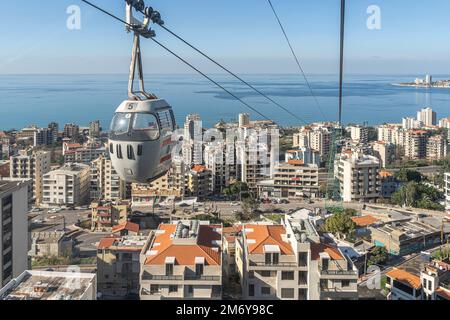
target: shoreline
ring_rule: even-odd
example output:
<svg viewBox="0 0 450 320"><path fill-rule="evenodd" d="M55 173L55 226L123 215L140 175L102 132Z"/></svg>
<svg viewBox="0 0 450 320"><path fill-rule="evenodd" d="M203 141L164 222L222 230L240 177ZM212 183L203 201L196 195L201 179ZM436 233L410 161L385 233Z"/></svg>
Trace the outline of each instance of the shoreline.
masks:
<svg viewBox="0 0 450 320"><path fill-rule="evenodd" d="M409 84L405 83L393 83L390 85L394 86L403 87L409 87L425 89L450 89L450 86L442 86L430 85L432 86L426 85Z"/></svg>

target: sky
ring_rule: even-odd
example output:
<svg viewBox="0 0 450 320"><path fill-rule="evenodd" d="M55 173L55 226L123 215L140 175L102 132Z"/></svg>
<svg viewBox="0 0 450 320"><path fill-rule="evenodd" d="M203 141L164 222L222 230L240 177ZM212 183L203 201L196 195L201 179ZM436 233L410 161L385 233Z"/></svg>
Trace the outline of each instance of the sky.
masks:
<svg viewBox="0 0 450 320"><path fill-rule="evenodd" d="M126 33L122 24L77 0L35 0L5 1L0 2L0 74L67 74L128 73L132 42L132 35ZM345 72L367 74L450 74L450 23L450 0L413 1L407 0L347 0L346 47ZM151 6L160 12L168 27L237 73L247 74L296 73L297 69L277 23L266 0L146 0L146 4ZM307 74L335 74L338 70L340 0L272 0L282 20ZM142 41L145 72L158 74L192 73L187 67L150 41ZM156 25L157 39L205 71L211 73L221 73L220 69L211 64ZM121 18L126 14L123 0L90 0ZM78 5L81 10L81 30L69 30L66 23L69 16L66 9L72 5ZM381 9L381 30L371 30L367 28L368 8L375 4Z"/></svg>

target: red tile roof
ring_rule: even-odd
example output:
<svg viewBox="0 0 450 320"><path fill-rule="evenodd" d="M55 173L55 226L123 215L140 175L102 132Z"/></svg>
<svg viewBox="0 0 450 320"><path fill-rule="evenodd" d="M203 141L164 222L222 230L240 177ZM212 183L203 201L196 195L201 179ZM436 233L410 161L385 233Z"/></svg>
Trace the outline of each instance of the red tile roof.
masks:
<svg viewBox="0 0 450 320"><path fill-rule="evenodd" d="M137 224L128 221L113 227L112 230L113 233L119 232L125 230L131 231L137 233L139 232L140 228L141 227Z"/></svg>
<svg viewBox="0 0 450 320"><path fill-rule="evenodd" d="M175 257L175 263L179 265L195 265L195 257L204 257L206 265L220 265L221 259L220 247L213 244L213 241L220 241L223 236L214 229L221 228L221 225L199 225L199 232L196 244L174 244L172 235L175 233L177 224L161 224L157 230L165 232L157 234L151 248L149 250L157 251L157 254L146 258L145 265L164 265L167 257ZM155 246L156 242L160 245Z"/></svg>
<svg viewBox="0 0 450 320"><path fill-rule="evenodd" d="M386 275L391 278L409 286L413 288L418 289L421 287L421 283L420 278L418 276L401 269L394 268L393 270L389 271Z"/></svg>
<svg viewBox="0 0 450 320"><path fill-rule="evenodd" d="M341 260L345 259L340 252L338 248L327 244L319 243L312 243L311 246L311 259L314 260L319 260L320 258L320 253L324 252L328 254L332 260Z"/></svg>
<svg viewBox="0 0 450 320"><path fill-rule="evenodd" d="M288 159L288 164L293 165L303 165L304 163L304 161L303 160L295 159L290 159L289 161Z"/></svg>
<svg viewBox="0 0 450 320"><path fill-rule="evenodd" d="M207 170L207 168L205 166L201 165L194 165L192 168L192 170L201 173L199 172L203 172Z"/></svg>
<svg viewBox="0 0 450 320"><path fill-rule="evenodd" d="M357 226L362 227L366 227L376 223L380 221L380 220L370 215L365 215L367 216L352 217L353 222L355 222Z"/></svg>
<svg viewBox="0 0 450 320"><path fill-rule="evenodd" d="M106 238L102 238L99 243L97 247L99 249L106 249L114 245L116 238L114 237L108 237Z"/></svg>
<svg viewBox="0 0 450 320"><path fill-rule="evenodd" d="M280 248L281 254L285 255L289 255L294 254L290 243L286 242L282 239L282 235L287 233L284 226L278 225L254 225L250 224L245 226L247 243L249 253L254 254L264 254L264 245L278 245Z"/></svg>

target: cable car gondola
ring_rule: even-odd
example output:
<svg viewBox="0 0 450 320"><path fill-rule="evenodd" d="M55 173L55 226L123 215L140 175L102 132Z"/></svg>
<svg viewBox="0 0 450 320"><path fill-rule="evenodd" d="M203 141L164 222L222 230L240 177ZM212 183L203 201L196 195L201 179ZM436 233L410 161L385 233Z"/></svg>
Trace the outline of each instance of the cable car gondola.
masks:
<svg viewBox="0 0 450 320"><path fill-rule="evenodd" d="M145 92L140 44L140 36L147 38L154 37L154 32L149 28L150 18L153 13L159 14L150 8L138 8L142 1L127 1L126 7L127 13L127 29L134 32L134 40L129 79L128 91L129 99L121 103L117 109L111 122L108 141L110 157L114 168L119 176L127 182L143 183L150 182L166 174L171 166L172 134L176 126L172 108L164 99L159 99L154 95ZM142 23L133 17L132 11L133 7L139 10L146 10L146 15ZM133 91L136 67L138 71L140 86L140 91Z"/></svg>

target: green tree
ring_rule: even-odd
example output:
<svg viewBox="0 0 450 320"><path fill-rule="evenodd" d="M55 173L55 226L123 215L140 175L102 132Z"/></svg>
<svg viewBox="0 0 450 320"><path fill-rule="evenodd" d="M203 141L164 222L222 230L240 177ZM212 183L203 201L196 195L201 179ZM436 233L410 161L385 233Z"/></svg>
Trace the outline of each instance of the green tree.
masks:
<svg viewBox="0 0 450 320"><path fill-rule="evenodd" d="M367 262L368 266L377 265L385 265L388 261L389 256L387 251L386 248L382 247L377 247L370 252L370 256Z"/></svg>
<svg viewBox="0 0 450 320"><path fill-rule="evenodd" d="M342 211L334 214L334 215L326 220L325 227L325 231L338 235L338 237L350 237L353 235L356 228L356 223L351 219L353 215L351 212Z"/></svg>
<svg viewBox="0 0 450 320"><path fill-rule="evenodd" d="M413 181L416 182L421 182L422 180L422 174L417 171L404 168L401 168L395 175L395 177L401 182L405 183Z"/></svg>

